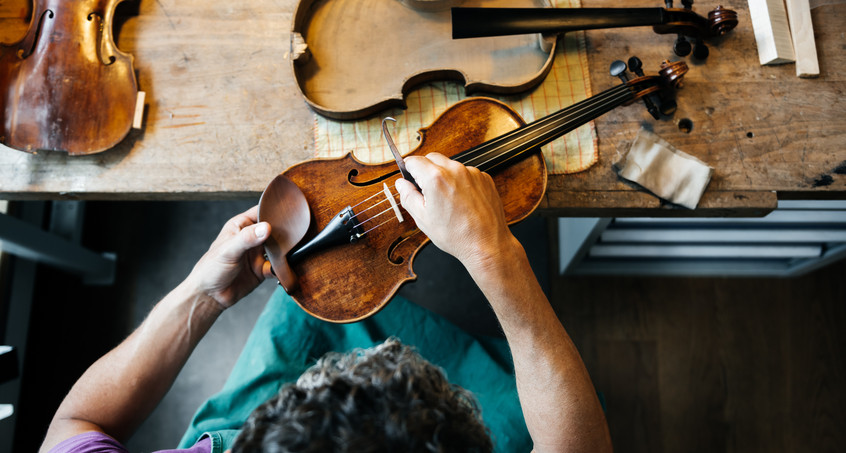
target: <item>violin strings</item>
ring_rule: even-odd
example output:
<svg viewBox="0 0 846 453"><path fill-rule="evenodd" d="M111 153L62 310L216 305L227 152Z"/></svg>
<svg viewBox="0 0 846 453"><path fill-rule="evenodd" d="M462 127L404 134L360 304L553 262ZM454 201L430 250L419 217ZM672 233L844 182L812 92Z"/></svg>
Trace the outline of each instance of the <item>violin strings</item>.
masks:
<svg viewBox="0 0 846 453"><path fill-rule="evenodd" d="M552 123L553 128L563 121L568 121L573 117L583 116L584 110L592 110L597 105L605 102L609 98L615 101L624 100L630 92L624 89L626 85L621 85L605 91L596 96L581 102L540 119L531 124L527 125L533 133L538 129L544 129ZM475 155L469 157L467 162L471 162L520 139L524 138L527 132L526 127L515 130L492 141L487 143L488 146L497 146L492 150L487 150ZM625 95L617 99L613 99L618 95L620 91L624 91ZM608 104L602 104L603 107ZM477 152L482 150L476 149ZM480 147L487 145L483 144Z"/></svg>
<svg viewBox="0 0 846 453"><path fill-rule="evenodd" d="M477 149L475 155L469 156L461 163L481 167L504 154L501 150L506 150L516 148L515 143L538 141L542 141L557 133L558 129L574 119L582 117L588 114L611 110L606 108L615 104L625 102L631 94L627 89L626 85L621 85L601 93L595 97L582 102L541 119L527 126L485 144L478 145L482 148L489 146L494 146L490 149ZM474 160L487 159L478 164L474 164ZM534 143L530 148L538 145ZM488 158L492 154L495 156Z"/></svg>
<svg viewBox="0 0 846 453"><path fill-rule="evenodd" d="M623 103L629 98L631 94L626 85L620 85L603 92L593 97L540 119L526 126L532 130L523 127L480 146L494 146L490 149L478 149L463 161L459 161L467 165L483 167L505 153L501 151L516 148L522 143L528 143L546 140L550 136L555 137L560 127L575 119L598 112L602 113L608 107ZM356 224L353 228L358 228L392 210L391 206ZM397 217L392 217L364 231L362 236L390 222ZM356 217L388 201L386 198L356 213ZM353 209L384 193L380 191L353 205ZM400 195L390 191L392 197L396 199ZM486 159L478 164L472 163L481 159ZM535 144L528 147L539 146Z"/></svg>
<svg viewBox="0 0 846 453"><path fill-rule="evenodd" d="M351 207L353 210L360 205L369 200L383 193L384 192L377 192L371 196L352 206ZM361 212L365 212L365 211L370 209L379 204L381 204L381 202L374 205L373 205Z"/></svg>
<svg viewBox="0 0 846 453"><path fill-rule="evenodd" d="M384 214L393 210L393 207L389 206L389 207L366 219L353 226L353 228L357 228ZM360 215L377 206L388 201L387 197L385 199L376 203L356 214L356 219ZM363 235L370 231L383 225L397 217L394 217L371 228L363 233L361 234ZM370 199L376 196L385 193L381 191L369 197L355 206L357 206ZM400 201L398 191L395 195L393 191L390 191L391 195L396 201ZM397 203L397 207L401 207L401 203Z"/></svg>
<svg viewBox="0 0 846 453"><path fill-rule="evenodd" d="M508 143L501 145L494 149L485 153L484 156L495 154L491 157L477 165L486 171L488 171L499 164L491 164L496 159L506 154L507 151L519 149L523 144L523 151L539 146L560 135L560 130L567 127L569 121L565 121L560 124L553 124L541 130L533 130L532 136L528 137L522 137L515 139ZM618 99L611 99L611 102L605 102L590 111L591 114L598 112L600 114L608 111L614 108L618 101L625 101L625 97ZM484 167L490 164L490 168Z"/></svg>
<svg viewBox="0 0 846 453"><path fill-rule="evenodd" d="M391 218L367 230L362 233L362 236L364 236L371 231L375 230L375 229L380 227L388 223L395 218Z"/></svg>
<svg viewBox="0 0 846 453"><path fill-rule="evenodd" d="M366 223L392 210L392 208L390 207L368 218L353 226L353 228L357 228ZM357 214L356 217L357 219Z"/></svg>

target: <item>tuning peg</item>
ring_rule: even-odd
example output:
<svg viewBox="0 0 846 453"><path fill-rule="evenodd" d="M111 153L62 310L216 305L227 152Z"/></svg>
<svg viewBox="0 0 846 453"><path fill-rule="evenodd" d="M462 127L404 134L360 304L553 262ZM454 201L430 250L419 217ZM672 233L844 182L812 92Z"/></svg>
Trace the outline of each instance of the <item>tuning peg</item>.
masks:
<svg viewBox="0 0 846 453"><path fill-rule="evenodd" d="M665 7L668 9L673 8L673 0L665 0Z"/></svg>
<svg viewBox="0 0 846 453"><path fill-rule="evenodd" d="M681 0L683 5L684 9L691 10L693 5L693 0Z"/></svg>
<svg viewBox="0 0 846 453"><path fill-rule="evenodd" d="M642 68L642 62L638 57L634 56L628 59L628 68L638 76L643 76L644 74Z"/></svg>
<svg viewBox="0 0 846 453"><path fill-rule="evenodd" d="M610 75L615 77L619 77L624 83L628 81L628 77L626 73L627 68L626 63L620 60L616 60L611 63L610 68Z"/></svg>
<svg viewBox="0 0 846 453"><path fill-rule="evenodd" d="M706 44L701 40L703 39L698 39L695 44L693 48L693 57L702 60L706 60L709 55L709 49Z"/></svg>
<svg viewBox="0 0 846 453"><path fill-rule="evenodd" d="M643 98L645 106L650 114L656 119L660 118L659 108L658 107L661 103L660 98L653 93ZM644 73L642 69L642 62L637 56L632 56L628 61L628 68L638 76L643 78Z"/></svg>
<svg viewBox="0 0 846 453"><path fill-rule="evenodd" d="M675 42L673 47L674 53L678 56L686 56L691 53L692 48L691 44L687 41L683 35L679 34Z"/></svg>

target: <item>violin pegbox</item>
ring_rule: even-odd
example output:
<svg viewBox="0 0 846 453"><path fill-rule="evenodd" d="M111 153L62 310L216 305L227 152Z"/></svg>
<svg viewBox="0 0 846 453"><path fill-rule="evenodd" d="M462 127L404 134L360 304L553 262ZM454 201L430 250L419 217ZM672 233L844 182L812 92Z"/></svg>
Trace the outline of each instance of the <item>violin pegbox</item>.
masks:
<svg viewBox="0 0 846 453"><path fill-rule="evenodd" d="M675 112L677 105L674 98L673 89L681 87L681 79L688 69L687 64L682 61L675 62L663 61L658 75L647 76L642 69L642 62L637 56L632 56L627 63L620 60L616 60L610 64L610 75L621 79L624 84L630 86L635 93L635 99L642 99L648 111L655 119L659 119L663 115L668 116ZM630 79L627 69L632 71L636 77Z"/></svg>
<svg viewBox="0 0 846 453"><path fill-rule="evenodd" d="M678 34L673 46L674 53L678 56L686 56L692 53L694 58L705 61L711 52L703 40L724 35L736 27L738 23L738 17L736 12L720 6L708 13L707 19L692 12L693 0L681 0L683 8L673 8L673 0L665 0L665 13L671 18L667 23L653 27L655 32L661 34Z"/></svg>

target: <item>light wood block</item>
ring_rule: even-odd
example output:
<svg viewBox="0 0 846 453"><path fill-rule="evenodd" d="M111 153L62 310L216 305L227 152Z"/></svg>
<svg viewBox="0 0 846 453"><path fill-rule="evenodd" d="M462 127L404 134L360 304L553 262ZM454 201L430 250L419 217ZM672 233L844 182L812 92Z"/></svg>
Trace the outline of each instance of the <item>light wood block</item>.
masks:
<svg viewBox="0 0 846 453"><path fill-rule="evenodd" d="M133 129L141 129L143 126L143 117L144 109L146 94L144 91L140 91L137 93L136 104L132 126Z"/></svg>
<svg viewBox="0 0 846 453"><path fill-rule="evenodd" d="M795 61L794 52L786 11L782 0L748 0L748 4L759 55L760 64L764 65L789 63Z"/></svg>
<svg viewBox="0 0 846 453"><path fill-rule="evenodd" d="M819 69L813 27L808 0L785 0L796 61L796 74L800 77L819 77Z"/></svg>

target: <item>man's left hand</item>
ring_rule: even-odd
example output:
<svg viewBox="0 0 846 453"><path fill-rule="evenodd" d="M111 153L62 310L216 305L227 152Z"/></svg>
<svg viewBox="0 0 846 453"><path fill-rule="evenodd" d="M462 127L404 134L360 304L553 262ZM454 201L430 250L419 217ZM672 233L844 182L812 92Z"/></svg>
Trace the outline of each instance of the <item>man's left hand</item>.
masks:
<svg viewBox="0 0 846 453"><path fill-rule="evenodd" d="M257 222L258 206L254 207L234 217L226 222L218 236L195 266L186 280L195 285L196 290L212 298L224 309L228 308L255 289L264 279L271 276L270 265L264 258L263 243L270 235L270 225L266 222Z"/></svg>

